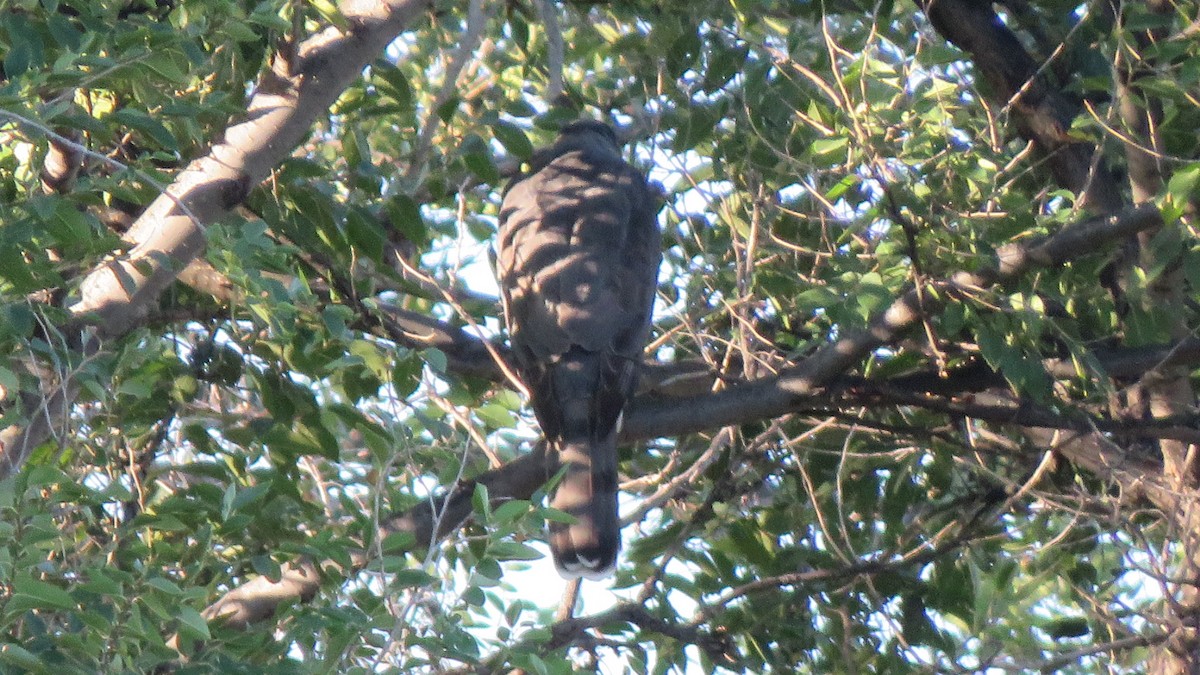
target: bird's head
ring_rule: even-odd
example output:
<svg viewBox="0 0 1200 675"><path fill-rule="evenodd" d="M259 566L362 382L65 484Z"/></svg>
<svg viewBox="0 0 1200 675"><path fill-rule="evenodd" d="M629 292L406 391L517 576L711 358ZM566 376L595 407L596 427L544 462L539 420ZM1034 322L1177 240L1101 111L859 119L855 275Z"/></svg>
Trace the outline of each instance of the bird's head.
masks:
<svg viewBox="0 0 1200 675"><path fill-rule="evenodd" d="M549 158L560 156L569 152L581 150L585 152L615 156L619 157L621 145L614 130L608 125L599 121L588 119L581 119L563 126L560 130L557 140L549 150Z"/></svg>
<svg viewBox="0 0 1200 675"><path fill-rule="evenodd" d="M588 119L582 119L568 124L562 127L554 144L535 151L531 161L532 171L536 172L558 157L573 152L582 152L596 158L604 157L613 160L620 160L620 143L614 130L605 123Z"/></svg>
<svg viewBox="0 0 1200 675"><path fill-rule="evenodd" d="M599 121L588 119L581 119L563 126L559 132L558 142L595 142L599 140L610 145L615 149L619 148L620 144L614 131L609 125Z"/></svg>

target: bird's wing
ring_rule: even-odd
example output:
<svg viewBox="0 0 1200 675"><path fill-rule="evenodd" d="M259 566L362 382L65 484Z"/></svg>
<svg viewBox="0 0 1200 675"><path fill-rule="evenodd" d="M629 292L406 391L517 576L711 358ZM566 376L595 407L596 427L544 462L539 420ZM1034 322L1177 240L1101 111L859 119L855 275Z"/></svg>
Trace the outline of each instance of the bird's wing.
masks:
<svg viewBox="0 0 1200 675"><path fill-rule="evenodd" d="M613 153L590 153L585 149L562 153L510 188L502 203L497 262L514 359L531 394L531 402L544 435L554 446L565 472L552 500L553 506L575 517L575 522L549 524L551 547L559 570L566 576L601 576L613 568L619 547L616 435L619 417L636 384L637 366L648 335L661 253L653 197L643 176Z"/></svg>
<svg viewBox="0 0 1200 675"><path fill-rule="evenodd" d="M516 183L507 193L502 207L498 265L508 305L509 331L519 361L548 362L573 347L638 360L648 330L660 255L653 196L640 173L620 160L591 157L582 152L570 152L551 161L538 172Z"/></svg>

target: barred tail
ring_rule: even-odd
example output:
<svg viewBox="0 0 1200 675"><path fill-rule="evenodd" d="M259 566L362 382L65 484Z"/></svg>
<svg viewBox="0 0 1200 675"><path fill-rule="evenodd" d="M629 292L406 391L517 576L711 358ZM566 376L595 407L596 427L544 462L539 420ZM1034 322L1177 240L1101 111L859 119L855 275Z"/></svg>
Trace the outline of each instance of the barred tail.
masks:
<svg viewBox="0 0 1200 675"><path fill-rule="evenodd" d="M557 570L565 579L581 578L598 579L608 576L615 568L620 541L617 495L617 465L616 434L615 429L606 438L597 440L562 441L556 444L560 462L565 469L565 474L551 500L551 506L574 517L575 523L550 522L548 527L550 547Z"/></svg>

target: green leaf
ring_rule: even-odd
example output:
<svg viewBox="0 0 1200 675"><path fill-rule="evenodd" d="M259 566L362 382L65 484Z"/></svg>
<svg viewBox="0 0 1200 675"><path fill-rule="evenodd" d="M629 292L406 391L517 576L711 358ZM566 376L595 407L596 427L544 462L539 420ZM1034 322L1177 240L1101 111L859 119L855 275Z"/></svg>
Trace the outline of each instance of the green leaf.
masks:
<svg viewBox="0 0 1200 675"><path fill-rule="evenodd" d="M168 52L156 52L148 56L142 63L152 71L170 83L180 85L187 83L189 79L187 75L179 66L174 55Z"/></svg>
<svg viewBox="0 0 1200 675"><path fill-rule="evenodd" d="M1200 181L1200 163L1192 163L1175 170L1167 184L1167 195L1176 204L1185 205L1191 200L1196 198Z"/></svg>
<svg viewBox="0 0 1200 675"><path fill-rule="evenodd" d="M400 588L404 588L425 587L430 586L434 583L435 578L420 569L403 569L394 573L392 581L394 586Z"/></svg>
<svg viewBox="0 0 1200 675"><path fill-rule="evenodd" d="M176 584L162 577L154 577L146 581L146 585L168 594L177 596L182 594L182 589Z"/></svg>
<svg viewBox="0 0 1200 675"><path fill-rule="evenodd" d="M491 126L492 134L504 147L510 154L522 160L531 159L534 148L524 130L511 123L503 122L497 122Z"/></svg>
<svg viewBox="0 0 1200 675"><path fill-rule="evenodd" d="M378 61L372 67L372 74L380 80L377 85L382 92L394 100L404 111L413 108L413 92L408 80L401 70L392 64L385 61Z"/></svg>
<svg viewBox="0 0 1200 675"><path fill-rule="evenodd" d="M486 596L482 589L475 585L471 585L463 592L461 597L464 602L473 607L482 607L486 601Z"/></svg>
<svg viewBox="0 0 1200 675"><path fill-rule="evenodd" d="M476 483L472 498L473 511L486 522L490 519L490 500L488 494L488 487L483 483Z"/></svg>
<svg viewBox="0 0 1200 675"><path fill-rule="evenodd" d="M247 43L252 43L260 41L263 37L254 28L241 21L227 19L221 26L222 34L234 42Z"/></svg>
<svg viewBox="0 0 1200 675"><path fill-rule="evenodd" d="M52 672L41 659L21 646L10 643L0 644L0 662L34 673L47 673Z"/></svg>
<svg viewBox="0 0 1200 675"><path fill-rule="evenodd" d="M488 548L488 554L498 560L522 560L526 561L539 560L544 557L542 553L527 545L519 542L511 541L502 541L491 544Z"/></svg>
<svg viewBox="0 0 1200 675"><path fill-rule="evenodd" d="M231 506L233 510L241 510L263 499L270 491L271 487L269 482L250 486L237 491L236 495L232 501Z"/></svg>
<svg viewBox="0 0 1200 675"><path fill-rule="evenodd" d="M55 585L25 576L17 576L13 582L14 599L17 596L24 596L35 602L35 607L58 610L69 610L75 608L76 603L68 592Z"/></svg>
<svg viewBox="0 0 1200 675"><path fill-rule="evenodd" d="M386 243L386 235L374 220L357 211L352 211L347 214L346 223L347 238L357 251L363 254L368 258L377 262L383 262L383 255Z"/></svg>
<svg viewBox="0 0 1200 675"><path fill-rule="evenodd" d="M463 161L467 166L483 183L493 185L497 184L500 180L500 176L489 154L477 153L470 153L463 156Z"/></svg>
<svg viewBox="0 0 1200 675"><path fill-rule="evenodd" d="M1086 618L1079 617L1075 618L1065 618L1053 620L1047 623L1044 628L1051 638L1056 640L1063 639L1081 637L1090 633L1089 621Z"/></svg>
<svg viewBox="0 0 1200 675"><path fill-rule="evenodd" d="M385 204L384 208L388 218L388 225L394 228L419 248L423 248L428 242L429 234L418 204L412 199L405 195L396 195Z"/></svg>
<svg viewBox="0 0 1200 675"><path fill-rule="evenodd" d="M448 364L447 357L441 350L434 348L430 348L422 351L425 362L435 373L444 374L447 372Z"/></svg>
<svg viewBox="0 0 1200 675"><path fill-rule="evenodd" d="M251 558L251 565L255 572L266 578L270 581L277 583L282 577L282 566L269 555L256 555Z"/></svg>
<svg viewBox="0 0 1200 675"><path fill-rule="evenodd" d="M554 107L537 116L534 120L534 126L541 129L557 132L564 125L575 120L578 116L577 110L561 107Z"/></svg>
<svg viewBox="0 0 1200 675"><path fill-rule="evenodd" d="M493 513L492 520L498 524L507 524L513 522L519 517L529 512L531 508L531 503L527 500L514 499L505 502L496 508Z"/></svg>
<svg viewBox="0 0 1200 675"><path fill-rule="evenodd" d="M14 79L25 73L30 68L33 57L33 48L26 40L20 39L15 41L10 47L4 59L3 64L4 72L7 78Z"/></svg>
<svg viewBox="0 0 1200 675"><path fill-rule="evenodd" d="M179 621L180 631L183 634L194 639L205 640L211 639L211 635L206 621L202 615L196 610L187 606L181 606L178 611L175 618Z"/></svg>
<svg viewBox="0 0 1200 675"><path fill-rule="evenodd" d="M477 408L475 412L479 419L491 428L497 429L506 428L513 428L516 424L516 420L512 413L505 407L494 403L489 403Z"/></svg>
<svg viewBox="0 0 1200 675"><path fill-rule="evenodd" d="M392 553L405 552L413 549L417 544L415 537L412 532L395 532L387 535L381 543L381 549L386 553Z"/></svg>
<svg viewBox="0 0 1200 675"><path fill-rule="evenodd" d="M709 61L709 65L704 77L703 86L706 92L713 92L725 86L743 67L750 50L748 45L737 45L730 47L720 45L714 48L714 53Z"/></svg>
<svg viewBox="0 0 1200 675"><path fill-rule="evenodd" d="M309 4L315 9L322 18L345 32L350 26L348 21L335 4L330 0L310 0Z"/></svg>
<svg viewBox="0 0 1200 675"><path fill-rule="evenodd" d="M82 42L82 33L64 16L57 13L50 16L47 20L47 27L52 37L60 46L69 51L76 51L80 49Z"/></svg>
<svg viewBox="0 0 1200 675"><path fill-rule="evenodd" d="M825 193L825 198L830 201L835 201L846 195L851 188L856 186L862 181L857 175L851 175L845 177L836 184L829 190Z"/></svg>
<svg viewBox="0 0 1200 675"><path fill-rule="evenodd" d="M809 309L821 309L840 304L842 299L825 287L814 287L802 292L794 300L798 307Z"/></svg>
<svg viewBox="0 0 1200 675"><path fill-rule="evenodd" d="M27 303L21 303L0 305L0 336L16 338L26 338L31 335L35 327L37 319ZM0 386L5 387L8 392L16 392L19 388L19 382L11 371L7 371L0 379ZM4 255L0 253L0 259Z"/></svg>
<svg viewBox="0 0 1200 675"><path fill-rule="evenodd" d="M41 285L31 273L31 267L26 259L22 257L22 251L15 247L9 247L0 246L0 279L4 279L11 283L13 288L17 293L26 294L40 289Z"/></svg>
<svg viewBox="0 0 1200 675"><path fill-rule="evenodd" d="M94 593L118 597L122 596L125 590L121 584L100 568L94 568L87 571L86 580L78 585L79 589Z"/></svg>
<svg viewBox="0 0 1200 675"><path fill-rule="evenodd" d="M424 363L414 353L410 353L398 358L392 370L392 383L397 395L401 399L406 399L416 391L420 383Z"/></svg>
<svg viewBox="0 0 1200 675"><path fill-rule="evenodd" d="M849 138L845 137L837 137L814 140L810 146L810 152L815 159L830 161L838 159L848 146L849 142Z"/></svg>
<svg viewBox="0 0 1200 675"><path fill-rule="evenodd" d="M437 108L436 113L440 120L444 123L449 123L457 110L461 101L458 96L451 96Z"/></svg>
<svg viewBox="0 0 1200 675"><path fill-rule="evenodd" d="M172 133L160 122L142 111L131 109L122 109L113 113L113 117L122 124L144 133L160 145L164 150L173 151L178 149L178 142Z"/></svg>

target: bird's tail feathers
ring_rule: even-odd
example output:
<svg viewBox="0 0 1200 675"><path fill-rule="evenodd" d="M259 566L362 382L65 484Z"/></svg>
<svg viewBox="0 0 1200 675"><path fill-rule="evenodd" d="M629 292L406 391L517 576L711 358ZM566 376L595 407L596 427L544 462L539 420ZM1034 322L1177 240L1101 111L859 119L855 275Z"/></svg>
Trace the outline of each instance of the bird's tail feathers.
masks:
<svg viewBox="0 0 1200 675"><path fill-rule="evenodd" d="M566 523L551 521L548 526L550 547L557 570L565 579L581 578L598 579L608 576L615 568L620 541L617 495L617 469L616 432L614 428L604 439L563 440L555 444L559 460L565 472L551 500L551 506L574 517L576 522Z"/></svg>

